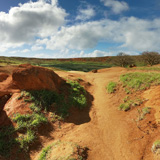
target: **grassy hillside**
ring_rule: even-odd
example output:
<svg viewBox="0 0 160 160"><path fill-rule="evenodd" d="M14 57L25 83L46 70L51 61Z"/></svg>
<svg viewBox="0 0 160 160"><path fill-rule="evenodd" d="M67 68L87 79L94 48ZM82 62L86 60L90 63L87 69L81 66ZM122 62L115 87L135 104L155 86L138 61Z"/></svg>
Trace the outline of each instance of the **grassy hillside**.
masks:
<svg viewBox="0 0 160 160"><path fill-rule="evenodd" d="M110 57L105 57L87 58L79 58L61 59L45 59L31 58L13 57L0 57L0 66L11 65L16 65L29 63L30 64L39 66L48 67L55 69L55 68L68 71L74 70L77 71L82 71L86 72L90 71L94 69L109 68L117 65L116 63L115 65L115 60L117 57L118 56L114 56ZM135 65L138 66L143 66L147 65L143 62L143 60L141 56L131 56Z"/></svg>

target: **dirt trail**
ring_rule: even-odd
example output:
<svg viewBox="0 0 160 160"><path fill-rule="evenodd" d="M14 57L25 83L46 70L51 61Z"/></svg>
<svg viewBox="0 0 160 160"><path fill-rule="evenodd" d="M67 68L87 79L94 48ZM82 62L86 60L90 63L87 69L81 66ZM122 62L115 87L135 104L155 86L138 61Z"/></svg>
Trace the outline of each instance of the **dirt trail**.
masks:
<svg viewBox="0 0 160 160"><path fill-rule="evenodd" d="M57 71L56 73L61 77L76 79L77 78L82 78L85 82L89 82L92 86L87 90L93 97L91 109L89 113L90 121L82 124L76 125L72 123L65 124L59 131L53 133L54 140L59 139L66 141L72 141L80 145L89 147L88 156L88 160L150 160L154 159L150 150L151 144L149 141L150 136L146 135L137 128L132 118L132 113L128 112L122 112L118 110L118 107L124 97L123 93L119 93L118 95L114 95L107 94L106 89L108 82L113 81L118 82L121 74L128 72L125 68L118 68L102 69L96 73L72 72L65 72ZM53 142L51 141L43 145L46 146ZM148 147L149 151L145 149ZM84 118L82 114L82 119Z"/></svg>
<svg viewBox="0 0 160 160"><path fill-rule="evenodd" d="M56 72L63 77L68 76L75 77L79 77L83 79L87 82L91 83L91 88L87 91L93 96L94 100L93 99L91 110L89 114L91 119L90 122L79 125L74 126L72 130L69 130L63 135L61 131L62 136L62 140L74 141L82 145L88 146L90 150L89 151L89 155L88 159L91 160L140 160L142 156L142 146L138 143L131 144L132 139L136 138L141 136L138 129L134 125L133 120L126 120L124 117L124 113L117 110L117 102L112 102L111 95L107 95L105 87L109 81L118 81L120 75L126 72L128 70L121 68L113 68L111 69L103 69L96 73L72 72L67 73L60 72ZM132 135L132 130L134 126L134 135ZM119 101L122 99L119 97Z"/></svg>

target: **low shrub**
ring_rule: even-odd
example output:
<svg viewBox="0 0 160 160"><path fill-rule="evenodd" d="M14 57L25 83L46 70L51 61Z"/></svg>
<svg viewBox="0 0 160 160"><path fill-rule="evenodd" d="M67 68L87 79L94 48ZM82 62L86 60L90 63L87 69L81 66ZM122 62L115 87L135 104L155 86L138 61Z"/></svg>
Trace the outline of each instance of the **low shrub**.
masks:
<svg viewBox="0 0 160 160"><path fill-rule="evenodd" d="M115 82L109 82L106 88L108 93L114 93L116 90L117 83Z"/></svg>

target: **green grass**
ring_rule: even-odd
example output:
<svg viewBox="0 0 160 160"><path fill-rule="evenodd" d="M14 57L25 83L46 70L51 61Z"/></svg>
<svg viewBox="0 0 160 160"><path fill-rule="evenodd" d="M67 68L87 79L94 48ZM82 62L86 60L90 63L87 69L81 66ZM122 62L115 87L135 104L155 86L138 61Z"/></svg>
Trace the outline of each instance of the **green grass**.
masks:
<svg viewBox="0 0 160 160"><path fill-rule="evenodd" d="M118 109L122 111L127 111L131 109L133 107L141 105L143 102L144 101L139 98L136 98L131 100L129 96L127 96L123 99L124 103L120 104L119 108Z"/></svg>
<svg viewBox="0 0 160 160"><path fill-rule="evenodd" d="M24 114L22 115L18 113L14 115L13 114L12 121L16 122L16 127L11 130L8 126L4 130L0 130L0 155L4 156L9 155L11 154L11 150L14 146L18 145L17 149L19 148L23 150L24 152L28 152L30 148L30 144L31 146L35 141L38 135L38 128L42 125L48 123L48 119L49 118L50 122L53 122L62 120L67 116L69 115L69 109L72 107L76 107L80 109L82 109L87 106L86 92L82 86L76 81L67 81L68 87L68 91L67 96L62 94L57 94L56 92L47 90L31 91L22 91L20 96L16 99L23 101L27 103L29 102L31 106L29 106L32 111L32 113L28 114ZM50 117L46 118L47 115L51 115ZM51 113L52 114L48 114L47 112ZM16 134L16 136L13 135Z"/></svg>
<svg viewBox="0 0 160 160"><path fill-rule="evenodd" d="M86 93L85 89L76 81L72 81L68 80L67 83L71 86L69 100L70 104L73 104L74 106L79 108L80 109L84 109L82 108L86 107L87 104Z"/></svg>
<svg viewBox="0 0 160 160"><path fill-rule="evenodd" d="M42 149L42 150L38 159L39 160L47 160L51 159L50 154L53 150L58 148L58 149L65 146L65 147L70 148L68 149L73 151L71 152L66 153L66 151L65 151L65 155L64 157L63 153L57 157L56 154L54 158L52 157L53 159L60 160L86 160L86 157L85 152L86 148L83 148L76 144L77 143L70 142L66 142L59 141L55 142L48 146ZM63 149L65 150L65 148Z"/></svg>
<svg viewBox="0 0 160 160"><path fill-rule="evenodd" d="M47 119L42 113L36 114L38 113L35 113L31 114L27 114L23 115L19 114L13 115L15 116L11 119L15 122L16 122L16 128L17 132L21 133L21 132L24 134L20 134L16 140L19 145L19 147L25 151L26 153L29 149L29 146L34 143L34 142L37 137L35 133L35 131L40 125L45 124L49 121Z"/></svg>
<svg viewBox="0 0 160 160"><path fill-rule="evenodd" d="M137 90L141 90L148 89L150 86L155 85L159 85L160 83L160 74L156 73L146 73L134 72L136 73L131 73L125 74L120 76L120 80L123 84L124 87L131 89Z"/></svg>
<svg viewBox="0 0 160 160"><path fill-rule="evenodd" d="M138 70L151 71L160 71L160 67L137 67L135 68L133 69L136 70L134 69Z"/></svg>
<svg viewBox="0 0 160 160"><path fill-rule="evenodd" d="M18 137L16 140L20 147L20 148L26 152L29 150L29 146L34 143L37 137L36 136L34 131L29 129L28 129L26 133Z"/></svg>
<svg viewBox="0 0 160 160"><path fill-rule="evenodd" d="M138 109L138 117L137 121L140 121L144 119L145 117L145 115L150 113L150 109L152 108L149 107L145 107L141 109Z"/></svg>
<svg viewBox="0 0 160 160"><path fill-rule="evenodd" d="M109 82L106 88L108 93L114 93L116 90L117 83L115 82Z"/></svg>
<svg viewBox="0 0 160 160"><path fill-rule="evenodd" d="M94 69L96 69L109 68L113 66L113 65L107 63L103 63L89 62L62 62L64 63L60 62L59 63L53 64L43 64L40 66L47 67L52 67L57 68L62 70L71 71L81 71L88 72Z"/></svg>
<svg viewBox="0 0 160 160"><path fill-rule="evenodd" d="M150 113L150 109L152 108L149 107L146 107L142 108L142 113L145 115Z"/></svg>
<svg viewBox="0 0 160 160"><path fill-rule="evenodd" d="M41 124L46 123L48 122L46 117L41 113L41 114L34 113L32 114L27 114L23 115L19 114L13 115L15 116L11 119L15 122L16 122L17 126L16 125L17 130L30 129L36 128L40 126Z"/></svg>
<svg viewBox="0 0 160 160"><path fill-rule="evenodd" d="M48 90L33 90L29 91L23 91L21 96L17 98L19 99L23 97L25 102L32 102L34 103L34 107L32 104L31 108L34 110L36 106L37 106L43 110L44 110L44 109L48 111L51 104L52 104L57 101L59 95L56 92Z"/></svg>
<svg viewBox="0 0 160 160"><path fill-rule="evenodd" d="M153 153L160 154L160 140L156 140L153 144L151 149Z"/></svg>
<svg viewBox="0 0 160 160"><path fill-rule="evenodd" d="M46 160L47 155L50 150L51 150L52 146L50 146L52 145L48 146L42 150L42 151L38 160Z"/></svg>

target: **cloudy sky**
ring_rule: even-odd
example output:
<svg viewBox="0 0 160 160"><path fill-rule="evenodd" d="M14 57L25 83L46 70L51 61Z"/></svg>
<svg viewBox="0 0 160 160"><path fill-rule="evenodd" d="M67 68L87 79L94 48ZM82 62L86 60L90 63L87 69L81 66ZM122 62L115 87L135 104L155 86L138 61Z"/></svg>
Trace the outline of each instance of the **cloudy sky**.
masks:
<svg viewBox="0 0 160 160"><path fill-rule="evenodd" d="M144 51L156 51L160 52L160 0L31 0L33 1L25 0L0 0L0 56L13 56L28 57L51 58L85 57L107 56L116 55L120 52L124 52L133 55L139 54Z"/></svg>

